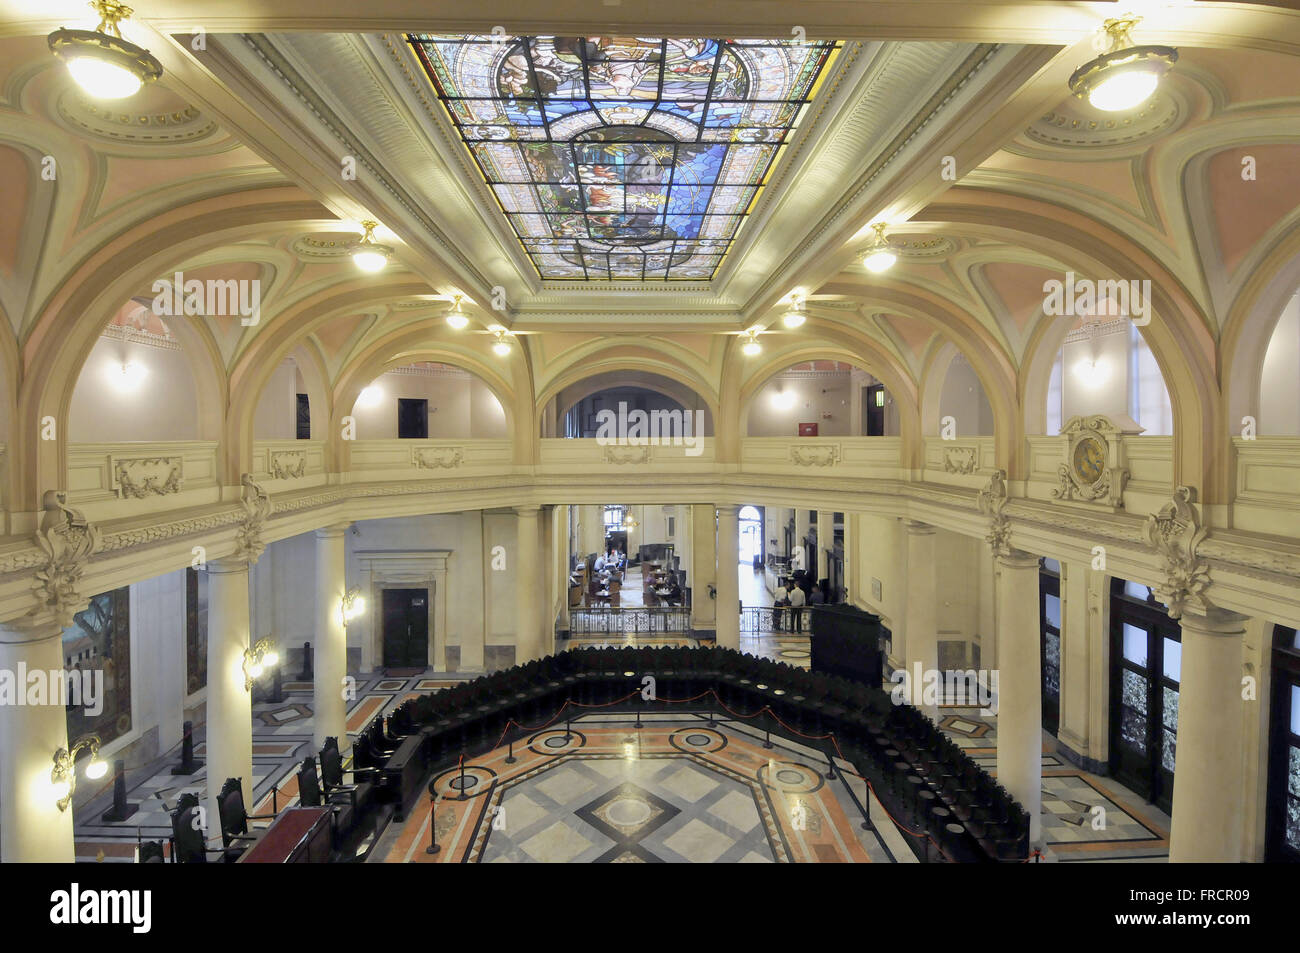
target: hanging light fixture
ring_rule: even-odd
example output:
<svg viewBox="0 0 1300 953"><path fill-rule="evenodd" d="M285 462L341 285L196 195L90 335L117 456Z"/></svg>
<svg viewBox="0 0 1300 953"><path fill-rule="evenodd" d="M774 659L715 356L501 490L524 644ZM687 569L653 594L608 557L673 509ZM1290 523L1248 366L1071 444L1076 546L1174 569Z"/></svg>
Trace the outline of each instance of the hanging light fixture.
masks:
<svg viewBox="0 0 1300 953"><path fill-rule="evenodd" d="M634 531L639 525L639 521L636 520L632 513L632 509L631 505L623 506L624 512L624 516L622 524L622 528L627 531Z"/></svg>
<svg viewBox="0 0 1300 953"><path fill-rule="evenodd" d="M461 309L461 295L455 295L453 299L453 306L446 316L446 321L449 326L456 330L462 330L470 323L468 318Z"/></svg>
<svg viewBox="0 0 1300 953"><path fill-rule="evenodd" d="M511 346L507 337L508 332L504 327L498 326L494 326L492 330L495 336L495 341L492 347L495 354L502 357L510 356L511 351Z"/></svg>
<svg viewBox="0 0 1300 953"><path fill-rule="evenodd" d="M796 296L792 301L790 307L782 317L782 322L784 327L791 330L796 329L804 324L807 316L804 310L804 302L802 297Z"/></svg>
<svg viewBox="0 0 1300 953"><path fill-rule="evenodd" d="M48 44L52 53L64 62L73 78L88 95L100 99L121 99L136 94L145 83L159 79L163 72L162 64L147 50L124 39L118 23L131 16L133 9L115 0L95 0L88 5L101 16L96 30L59 29L49 35Z"/></svg>
<svg viewBox="0 0 1300 953"><path fill-rule="evenodd" d="M762 349L757 339L758 332L758 328L751 328L744 332L745 340L742 346L742 353L747 356L754 356L761 353Z"/></svg>
<svg viewBox="0 0 1300 953"><path fill-rule="evenodd" d="M886 223L878 222L871 225L876 234L863 260L864 266L873 273L881 273L892 267L897 260L897 256L894 252L885 235Z"/></svg>
<svg viewBox="0 0 1300 953"><path fill-rule="evenodd" d="M393 254L393 249L389 246L376 242L373 236L373 230L378 226L377 222L368 220L360 223L365 231L360 240L351 246L350 254L357 267L368 273L375 273L381 271L387 264Z"/></svg>
<svg viewBox="0 0 1300 953"><path fill-rule="evenodd" d="M1146 101L1156 89L1162 76L1178 58L1178 51L1170 46L1135 45L1131 37L1131 30L1143 19L1130 13L1103 21L1103 28L1110 41L1110 50L1078 68L1068 80L1069 88L1076 96L1087 99L1092 106L1103 111L1114 112L1132 109Z"/></svg>

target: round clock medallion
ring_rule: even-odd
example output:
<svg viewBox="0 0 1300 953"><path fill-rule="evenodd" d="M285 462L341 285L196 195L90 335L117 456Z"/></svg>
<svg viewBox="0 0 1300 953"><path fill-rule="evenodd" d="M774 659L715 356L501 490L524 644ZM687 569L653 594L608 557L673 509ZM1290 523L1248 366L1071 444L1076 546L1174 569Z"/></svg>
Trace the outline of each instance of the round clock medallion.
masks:
<svg viewBox="0 0 1300 953"><path fill-rule="evenodd" d="M1080 483L1087 485L1097 482L1105 472L1106 458L1106 446L1099 440L1090 436L1079 440L1074 447L1072 463L1075 475Z"/></svg>

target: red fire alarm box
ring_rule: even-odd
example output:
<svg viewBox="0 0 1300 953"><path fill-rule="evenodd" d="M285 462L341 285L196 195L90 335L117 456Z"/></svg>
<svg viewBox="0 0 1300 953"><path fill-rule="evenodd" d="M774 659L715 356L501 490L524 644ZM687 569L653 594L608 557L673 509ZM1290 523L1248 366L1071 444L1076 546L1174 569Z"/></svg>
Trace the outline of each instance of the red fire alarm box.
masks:
<svg viewBox="0 0 1300 953"><path fill-rule="evenodd" d="M798 435L801 437L814 437L818 436L818 425L815 421L810 423L800 423L798 426Z"/></svg>

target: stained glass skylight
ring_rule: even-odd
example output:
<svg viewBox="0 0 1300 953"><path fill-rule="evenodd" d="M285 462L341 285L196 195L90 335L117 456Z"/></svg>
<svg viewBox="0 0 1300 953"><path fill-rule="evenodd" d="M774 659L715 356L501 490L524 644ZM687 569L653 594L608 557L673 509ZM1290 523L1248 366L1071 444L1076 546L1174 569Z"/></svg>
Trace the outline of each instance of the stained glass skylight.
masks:
<svg viewBox="0 0 1300 953"><path fill-rule="evenodd" d="M408 35L440 98L542 279L568 280L706 280L713 277L835 51L836 43L772 40L655 39L636 37L507 37Z"/></svg>

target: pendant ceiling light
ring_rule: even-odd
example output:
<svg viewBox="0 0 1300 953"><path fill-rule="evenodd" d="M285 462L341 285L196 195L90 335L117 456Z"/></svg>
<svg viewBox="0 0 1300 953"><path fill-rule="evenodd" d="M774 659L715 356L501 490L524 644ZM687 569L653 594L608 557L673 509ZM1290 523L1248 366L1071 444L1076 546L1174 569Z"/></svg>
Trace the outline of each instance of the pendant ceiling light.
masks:
<svg viewBox="0 0 1300 953"><path fill-rule="evenodd" d="M742 352L747 356L754 356L760 353L762 349L757 339L758 330L754 327L744 332L745 341L742 347Z"/></svg>
<svg viewBox="0 0 1300 953"><path fill-rule="evenodd" d="M461 295L456 295L453 299L453 306L446 316L446 321L449 326L456 330L462 330L470 323L468 318L461 309Z"/></svg>
<svg viewBox="0 0 1300 953"><path fill-rule="evenodd" d="M886 223L878 222L871 225L876 234L863 261L864 266L873 273L881 273L892 267L897 260L897 256L894 252L885 235Z"/></svg>
<svg viewBox="0 0 1300 953"><path fill-rule="evenodd" d="M360 240L351 247L350 254L357 267L363 271L373 273L383 270L393 255L393 249L389 246L376 242L373 237L373 230L378 226L377 222L367 220L360 223L365 231Z"/></svg>
<svg viewBox="0 0 1300 953"><path fill-rule="evenodd" d="M788 329L796 329L804 324L807 316L804 310L804 304L802 298L795 298L792 302L790 307L782 318L783 326Z"/></svg>
<svg viewBox="0 0 1300 953"><path fill-rule="evenodd" d="M504 327L498 326L492 329L496 339L492 347L495 354L502 357L509 356L511 352L511 347L507 335L508 333Z"/></svg>
<svg viewBox="0 0 1300 953"><path fill-rule="evenodd" d="M89 4L101 18L95 31L61 28L48 35L50 52L64 62L73 78L88 95L98 99L121 99L136 94L145 83L159 79L164 71L161 64L149 51L124 39L118 23L133 14L131 8L113 0L97 0Z"/></svg>
<svg viewBox="0 0 1300 953"><path fill-rule="evenodd" d="M1078 68L1069 79L1069 88L1076 96L1087 99L1092 106L1102 111L1115 112L1132 109L1146 101L1156 89L1162 76L1178 58L1178 51L1170 46L1135 45L1129 33L1142 18L1129 14L1104 21L1103 28L1110 41L1110 50Z"/></svg>
<svg viewBox="0 0 1300 953"><path fill-rule="evenodd" d="M623 529L630 531L634 530L639 526L639 522L634 517L632 513L632 507L629 505L624 507L624 517L622 525Z"/></svg>

